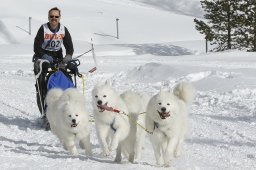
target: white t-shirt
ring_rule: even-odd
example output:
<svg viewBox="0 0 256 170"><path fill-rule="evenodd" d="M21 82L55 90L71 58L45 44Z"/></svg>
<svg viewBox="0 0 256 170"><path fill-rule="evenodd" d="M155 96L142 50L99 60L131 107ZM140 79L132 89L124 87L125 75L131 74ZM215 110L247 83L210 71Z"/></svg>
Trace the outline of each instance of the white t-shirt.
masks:
<svg viewBox="0 0 256 170"><path fill-rule="evenodd" d="M55 36L54 33L49 29L49 28L47 24L47 23L43 25L44 31L44 42L41 47L46 50L49 51L58 51L60 50L63 43L63 39L65 35L65 28L61 23L60 25L60 29L56 32ZM52 38L53 36L54 35L54 38ZM48 42L49 41L51 42Z"/></svg>

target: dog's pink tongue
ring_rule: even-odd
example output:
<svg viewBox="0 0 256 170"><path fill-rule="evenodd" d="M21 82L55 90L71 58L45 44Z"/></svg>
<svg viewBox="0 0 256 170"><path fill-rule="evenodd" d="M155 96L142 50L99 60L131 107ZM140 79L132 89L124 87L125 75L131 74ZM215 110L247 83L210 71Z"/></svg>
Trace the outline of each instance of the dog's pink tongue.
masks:
<svg viewBox="0 0 256 170"><path fill-rule="evenodd" d="M168 111L167 113L162 114L166 117L169 117L170 115Z"/></svg>
<svg viewBox="0 0 256 170"><path fill-rule="evenodd" d="M77 125L76 124L72 124L71 127L76 127Z"/></svg>
<svg viewBox="0 0 256 170"><path fill-rule="evenodd" d="M165 119L170 116L170 112L159 112L161 118L164 119Z"/></svg>
<svg viewBox="0 0 256 170"><path fill-rule="evenodd" d="M113 108L106 105L100 105L99 107L102 109L104 109L108 111L114 111L114 109Z"/></svg>

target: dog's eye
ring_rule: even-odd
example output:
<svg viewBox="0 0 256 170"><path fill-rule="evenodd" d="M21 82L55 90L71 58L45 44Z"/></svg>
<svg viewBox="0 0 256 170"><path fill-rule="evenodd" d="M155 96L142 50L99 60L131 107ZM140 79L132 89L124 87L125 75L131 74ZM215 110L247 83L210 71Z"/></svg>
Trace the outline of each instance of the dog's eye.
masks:
<svg viewBox="0 0 256 170"><path fill-rule="evenodd" d="M95 97L96 98L98 98L97 94Z"/></svg>
<svg viewBox="0 0 256 170"><path fill-rule="evenodd" d="M168 107L170 104L171 103L167 103Z"/></svg>
<svg viewBox="0 0 256 170"><path fill-rule="evenodd" d="M103 95L104 98L108 96L104 95Z"/></svg>
<svg viewBox="0 0 256 170"><path fill-rule="evenodd" d="M75 116L77 117L79 115L76 114Z"/></svg>
<svg viewBox="0 0 256 170"><path fill-rule="evenodd" d="M68 116L71 117L71 115Z"/></svg>
<svg viewBox="0 0 256 170"><path fill-rule="evenodd" d="M161 103L161 102L157 104L159 105L163 104Z"/></svg>

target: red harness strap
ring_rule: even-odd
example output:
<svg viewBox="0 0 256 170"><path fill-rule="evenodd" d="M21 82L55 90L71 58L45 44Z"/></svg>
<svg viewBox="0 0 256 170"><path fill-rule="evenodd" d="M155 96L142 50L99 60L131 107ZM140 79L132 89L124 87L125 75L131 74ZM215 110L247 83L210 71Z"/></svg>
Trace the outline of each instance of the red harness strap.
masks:
<svg viewBox="0 0 256 170"><path fill-rule="evenodd" d="M116 109L114 109L111 111L118 113L120 113L120 111Z"/></svg>

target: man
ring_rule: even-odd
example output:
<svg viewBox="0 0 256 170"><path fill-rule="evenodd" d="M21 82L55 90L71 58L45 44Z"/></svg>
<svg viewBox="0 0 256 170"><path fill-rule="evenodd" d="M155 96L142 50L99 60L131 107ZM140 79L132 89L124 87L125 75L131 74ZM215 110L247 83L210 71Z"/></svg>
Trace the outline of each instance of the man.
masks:
<svg viewBox="0 0 256 170"><path fill-rule="evenodd" d="M44 101L47 91L47 85L46 70L52 65L56 64L65 63L72 59L73 52L74 52L72 40L71 36L68 30L64 25L60 24L61 15L61 11L56 7L53 8L48 11L48 23L43 24L39 29L35 38L34 43L34 54L33 58L34 66L34 72L36 76L37 80L36 86L37 96L37 104L40 111L45 119L45 106ZM62 48L62 44L63 44L67 53L63 59Z"/></svg>
<svg viewBox="0 0 256 170"><path fill-rule="evenodd" d="M39 29L34 42L34 50L35 54L34 57L34 61L40 58L43 59L49 60L51 62L56 62L59 58L59 60L63 58L62 50L61 46L63 42L63 44L66 50L66 55L64 59L64 61L66 60L70 60L73 53L74 52L72 40L69 32L67 28L61 24L60 23L61 15L61 11L56 7L53 8L48 11L48 18L49 22L42 25Z"/></svg>

